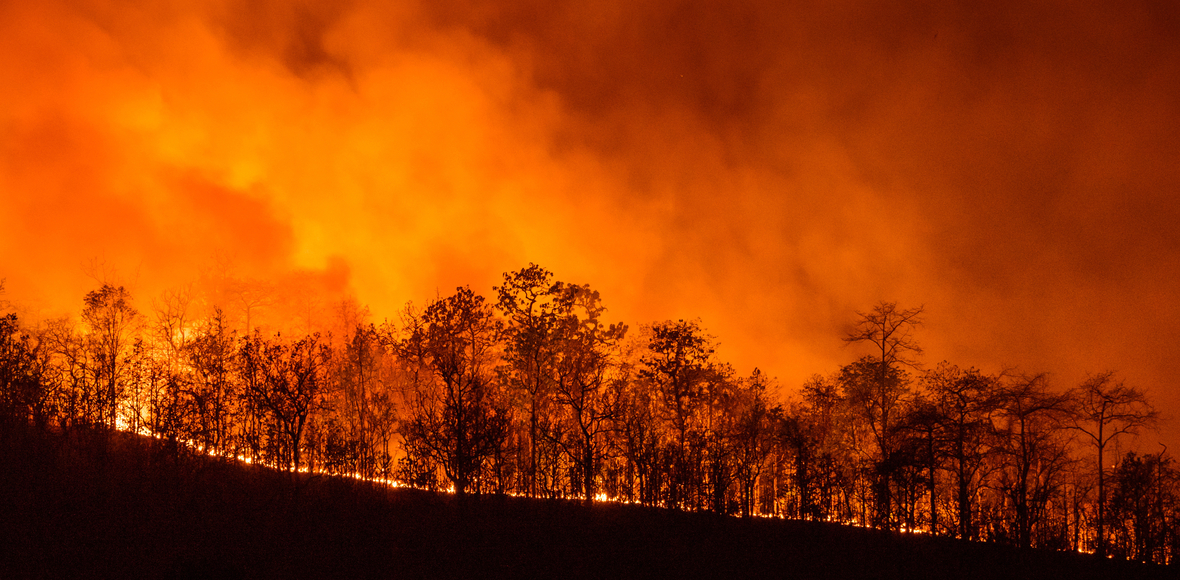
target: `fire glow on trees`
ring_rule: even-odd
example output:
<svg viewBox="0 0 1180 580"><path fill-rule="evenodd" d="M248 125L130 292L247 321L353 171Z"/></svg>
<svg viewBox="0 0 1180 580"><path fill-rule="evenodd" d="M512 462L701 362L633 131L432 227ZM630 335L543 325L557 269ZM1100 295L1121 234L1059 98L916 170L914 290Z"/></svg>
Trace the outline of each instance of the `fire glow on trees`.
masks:
<svg viewBox="0 0 1180 580"><path fill-rule="evenodd" d="M208 454L303 473L325 473L467 495L487 493L635 503L722 514L799 518L1032 546L1110 552L1142 560L1171 561L1180 526L1170 507L1180 502L1180 476L1165 457L1145 458L1127 452L1108 481L1116 491L1107 503L1101 471L1097 496L1081 489L1091 479L1067 430L1096 420L1104 447L1155 422L1145 394L1108 386L1110 374L1091 384L1095 393L1130 393L1135 414L1091 414L1086 389L1055 393L1044 376L982 376L945 363L917 378L917 362L904 356L860 359L807 383L803 403L775 404L769 380L757 370L745 378L717 356L715 339L696 321L666 321L643 326L628 339L626 326L603 323L601 297L587 285L560 282L539 265L506 274L495 307L466 286L421 308L407 307L400 321L356 325L344 337L227 332L223 311L206 296L169 300L148 320L137 311L126 288L106 285L85 295L82 325L59 319L41 328L20 328L13 313L0 321L0 426L62 431L123 429L164 440L173 454L189 447ZM920 311L882 302L861 317L848 340L876 337L921 352L913 337ZM966 378L982 403L968 408L937 400ZM1130 500L1147 490L1160 499L1154 508Z"/></svg>
<svg viewBox="0 0 1180 580"><path fill-rule="evenodd" d="M1176 199L1180 73L1177 7L1152 2L1091 4L1083 8L1001 1L983 7L755 2L690 10L669 3L568 5L527 1L475 7L465 2L287 2L51 0L0 4L0 276L27 321L76 313L77 298L98 287L87 276L128 285L141 298L189 286L218 297L233 327L326 332L341 319L395 318L405 302L461 285L487 289L506 271L537 261L609 295L613 317L630 322L701 317L722 340L718 351L745 373L757 366L791 389L850 358L839 342L852 312L883 299L925 306L927 364L944 358L995 373L1012 365L1027 373L1051 372L1064 385L1110 369L1151 391L1164 415L1180 407L1180 393L1168 388L1180 365L1169 349L1180 329L1180 240ZM114 279L82 264L105 264L122 275ZM1178 449L1171 427L1159 437Z"/></svg>

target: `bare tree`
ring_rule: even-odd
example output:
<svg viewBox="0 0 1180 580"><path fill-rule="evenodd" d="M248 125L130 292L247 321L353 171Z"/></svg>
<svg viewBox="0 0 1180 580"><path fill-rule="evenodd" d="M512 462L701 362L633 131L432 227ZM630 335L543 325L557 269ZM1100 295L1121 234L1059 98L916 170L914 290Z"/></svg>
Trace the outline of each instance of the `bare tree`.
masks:
<svg viewBox="0 0 1180 580"><path fill-rule="evenodd" d="M243 336L248 336L256 331L255 327L257 322L255 318L258 310L272 306L275 302L275 289L274 285L263 280L245 279L230 279L228 283L230 292L241 307L244 319Z"/></svg>
<svg viewBox="0 0 1180 580"><path fill-rule="evenodd" d="M962 370L957 366L944 362L925 374L924 383L941 421L943 434L946 440L949 463L947 469L953 474L955 482L957 517L956 532L961 539L972 539L976 533L973 519L974 503L973 499L983 483L985 459L994 441L993 417L999 402L997 394L999 384L996 378L981 373L975 369Z"/></svg>
<svg viewBox="0 0 1180 580"><path fill-rule="evenodd" d="M1066 445L1059 435L1069 412L1068 396L1050 391L1046 374L1016 376L999 390L997 419L1001 423L1000 427L1002 439L997 448L1007 461L1008 470L998 485L1009 497L1015 509L1016 542L1021 547L1030 547L1044 504L1059 481L1068 458Z"/></svg>
<svg viewBox="0 0 1180 580"><path fill-rule="evenodd" d="M874 355L860 360L854 377L847 371L844 378L854 378L864 408L873 415L870 422L874 429L880 452L880 465L891 465L893 421L898 401L906 388L903 367L918 368L917 356L923 352L913 336L914 331L922 322L923 307L900 309L895 302L881 301L869 312L856 312L859 320L843 340L848 343L867 343L873 347ZM879 506L888 519L892 507L888 482L877 481ZM865 393L869 380L875 381L875 389Z"/></svg>
<svg viewBox="0 0 1180 580"><path fill-rule="evenodd" d="M193 296L191 284L187 287L166 290L153 304L155 312L156 323L154 329L157 340L168 348L169 358L169 363L173 371L178 370L181 358L181 352L188 341L189 325L189 313Z"/></svg>
<svg viewBox="0 0 1180 580"><path fill-rule="evenodd" d="M1098 503L1096 552L1104 557L1107 550L1105 520L1107 499L1106 495L1104 453L1107 445L1122 435L1137 432L1139 428L1154 424L1158 415L1148 401L1144 392L1126 385L1121 381L1115 379L1112 371L1088 377L1084 382L1071 391L1074 414L1072 427L1085 435L1094 446L1097 453Z"/></svg>
<svg viewBox="0 0 1180 580"><path fill-rule="evenodd" d="M849 343L869 343L879 355L877 359L883 367L900 365L916 368L919 362L914 357L924 352L913 337L914 330L922 324L923 307L908 309L899 309L896 303L882 301L876 305L871 312L856 312L859 319L854 327L843 340Z"/></svg>

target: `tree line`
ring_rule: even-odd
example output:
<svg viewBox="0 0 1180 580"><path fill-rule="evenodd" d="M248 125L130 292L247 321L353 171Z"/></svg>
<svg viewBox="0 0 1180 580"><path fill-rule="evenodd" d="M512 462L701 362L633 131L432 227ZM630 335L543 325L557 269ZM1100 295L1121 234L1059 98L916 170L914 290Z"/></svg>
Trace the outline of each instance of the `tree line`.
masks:
<svg viewBox="0 0 1180 580"><path fill-rule="evenodd" d="M1168 563L1180 549L1179 472L1163 448L1154 453L1121 452L1120 441L1158 420L1145 394L1110 373L1095 374L1070 389L1056 389L1047 374L987 373L945 362L923 368L915 333L922 323L923 310L883 301L864 313L843 340L869 346L872 353L809 380L783 402L773 380L757 370L742 376L716 355L716 340L696 321L661 321L635 329L605 321L601 295L587 285L558 282L549 271L533 264L505 275L489 300L465 286L379 324L356 322L341 336L309 331L293 336L239 330L222 307L172 293L141 314L126 288L106 283L84 296L80 318L22 325L14 313L0 317L0 413L5 421L66 432L79 429L128 430L222 456L289 469L353 475L460 494L513 494L533 497L624 501L677 509L826 521Z"/></svg>

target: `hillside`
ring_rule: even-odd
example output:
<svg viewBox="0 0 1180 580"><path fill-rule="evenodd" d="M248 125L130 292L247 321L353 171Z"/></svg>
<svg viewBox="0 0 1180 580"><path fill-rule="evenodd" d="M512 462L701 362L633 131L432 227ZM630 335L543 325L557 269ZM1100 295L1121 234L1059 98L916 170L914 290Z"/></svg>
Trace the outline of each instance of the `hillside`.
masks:
<svg viewBox="0 0 1180 580"><path fill-rule="evenodd" d="M901 535L825 524L760 519L752 521L623 505L598 505L485 496L461 502L449 495L383 487L341 478L297 476L189 454L148 439L78 430L67 436L6 429L0 435L0 577L181 578L408 578L443 577L644 578L748 577L763 578L1067 578L1171 577L1170 569L1097 559L1086 555L1031 551L915 535Z"/></svg>

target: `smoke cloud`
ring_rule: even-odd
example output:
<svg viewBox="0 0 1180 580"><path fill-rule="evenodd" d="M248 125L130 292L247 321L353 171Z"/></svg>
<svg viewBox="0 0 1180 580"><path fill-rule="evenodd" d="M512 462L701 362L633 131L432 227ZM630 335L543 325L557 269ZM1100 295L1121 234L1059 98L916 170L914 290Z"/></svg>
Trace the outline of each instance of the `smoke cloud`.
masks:
<svg viewBox="0 0 1180 580"><path fill-rule="evenodd" d="M860 2L627 3L479 2L110 2L96 1L0 3L0 269L10 296L50 312L76 312L81 295L94 285L80 265L97 258L136 281L138 296L149 297L220 265L248 278L308 284L335 297L353 295L379 319L465 283L487 294L501 273L533 262L601 290L612 317L632 323L700 316L742 373L758 365L792 389L813 372L825 373L861 354L838 340L856 315L881 299L926 306L926 326L918 333L929 362L1053 372L1061 388L1109 368L1152 393L1165 412L1180 408L1174 345L1180 337L1180 200L1180 103L1180 10L1172 3L913 3L869 7Z"/></svg>

